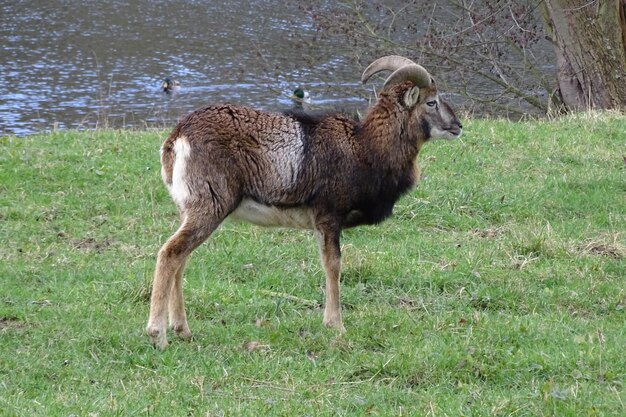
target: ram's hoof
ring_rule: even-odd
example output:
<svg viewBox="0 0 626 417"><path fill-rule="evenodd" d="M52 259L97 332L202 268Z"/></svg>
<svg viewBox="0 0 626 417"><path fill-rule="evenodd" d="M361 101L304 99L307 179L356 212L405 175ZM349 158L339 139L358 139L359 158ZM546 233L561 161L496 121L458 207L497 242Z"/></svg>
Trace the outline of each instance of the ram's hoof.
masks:
<svg viewBox="0 0 626 417"><path fill-rule="evenodd" d="M157 348L163 350L168 346L167 338L165 330L157 329L159 328L154 328L149 326L146 331L150 337L152 345Z"/></svg>
<svg viewBox="0 0 626 417"><path fill-rule="evenodd" d="M184 326L186 327L173 327L173 329L177 337L185 341L189 341L192 340L192 334L188 327Z"/></svg>
<svg viewBox="0 0 626 417"><path fill-rule="evenodd" d="M341 320L337 321L328 321L324 320L323 324L328 328L335 329L338 333L343 334L347 331L346 330Z"/></svg>

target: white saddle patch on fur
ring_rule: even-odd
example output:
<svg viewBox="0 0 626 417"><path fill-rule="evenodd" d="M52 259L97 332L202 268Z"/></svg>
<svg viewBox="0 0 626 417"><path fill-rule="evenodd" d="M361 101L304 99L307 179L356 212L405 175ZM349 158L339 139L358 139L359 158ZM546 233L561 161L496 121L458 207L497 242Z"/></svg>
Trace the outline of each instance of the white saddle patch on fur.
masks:
<svg viewBox="0 0 626 417"><path fill-rule="evenodd" d="M287 227L305 229L313 229L313 220L310 208L282 208L260 204L250 199L244 199L235 211L229 217L235 220L247 221L256 225L268 227Z"/></svg>

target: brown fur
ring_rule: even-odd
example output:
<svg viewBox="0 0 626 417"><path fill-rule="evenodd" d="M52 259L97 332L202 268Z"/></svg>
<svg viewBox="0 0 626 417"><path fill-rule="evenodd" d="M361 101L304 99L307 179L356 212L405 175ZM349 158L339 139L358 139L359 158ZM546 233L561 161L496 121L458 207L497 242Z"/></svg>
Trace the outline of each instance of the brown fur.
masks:
<svg viewBox="0 0 626 417"><path fill-rule="evenodd" d="M199 245L232 213L239 214L244 200L249 207L245 218L265 225L278 223L288 226L309 227L315 230L326 279L326 302L323 324L343 331L339 297L340 253L340 234L342 229L364 224L376 224L390 216L395 202L414 185L418 176L415 160L423 143L429 139L432 131L448 132L450 137L459 136L461 124L448 106L438 97L435 85L420 89L418 103L407 101L407 92L416 91L413 84L408 81L385 89L362 123L340 114L312 115L299 113L275 114L233 105L212 106L194 111L178 124L162 146L163 177L178 205L182 221L181 227L159 250L153 286L150 315L147 330L154 344L162 348L166 347L165 322L168 312L170 325L181 338L187 339L191 336L186 319L182 294L182 275L187 257ZM189 148L189 154L177 175L175 164L180 163L176 154L177 140ZM426 105L436 99L437 107ZM263 222L272 214L274 220Z"/></svg>

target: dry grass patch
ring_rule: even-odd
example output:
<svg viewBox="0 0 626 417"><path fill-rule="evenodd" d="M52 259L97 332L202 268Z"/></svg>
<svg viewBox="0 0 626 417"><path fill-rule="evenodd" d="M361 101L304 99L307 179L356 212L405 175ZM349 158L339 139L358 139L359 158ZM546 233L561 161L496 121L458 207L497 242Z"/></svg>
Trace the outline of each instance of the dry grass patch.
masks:
<svg viewBox="0 0 626 417"><path fill-rule="evenodd" d="M584 243L576 245L571 252L578 254L604 256L616 259L621 259L626 257L626 246L619 241L619 234L613 234L611 235L604 235L599 237L587 239Z"/></svg>

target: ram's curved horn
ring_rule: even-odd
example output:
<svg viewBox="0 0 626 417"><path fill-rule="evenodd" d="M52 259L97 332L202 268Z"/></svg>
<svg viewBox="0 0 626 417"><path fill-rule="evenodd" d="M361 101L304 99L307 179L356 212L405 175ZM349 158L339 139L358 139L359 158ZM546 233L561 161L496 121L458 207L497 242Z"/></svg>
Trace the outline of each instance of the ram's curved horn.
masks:
<svg viewBox="0 0 626 417"><path fill-rule="evenodd" d="M395 70L387 79L384 84L383 88L386 88L392 85L398 84L408 80L413 82L417 87L421 88L430 86L432 82L432 78L426 69L417 64L411 64Z"/></svg>
<svg viewBox="0 0 626 417"><path fill-rule="evenodd" d="M409 59L401 56L395 55L390 55L379 58L370 64L364 71L361 78L362 83L365 84L369 79L373 75L379 72L387 70L392 72L404 66L415 63Z"/></svg>
<svg viewBox="0 0 626 417"><path fill-rule="evenodd" d="M396 55L392 55L379 58L370 64L363 73L361 79L362 83L366 83L372 75L382 71L392 71L392 73L385 82L383 88L409 80L420 88L430 86L431 82L431 77L426 69L407 58Z"/></svg>

